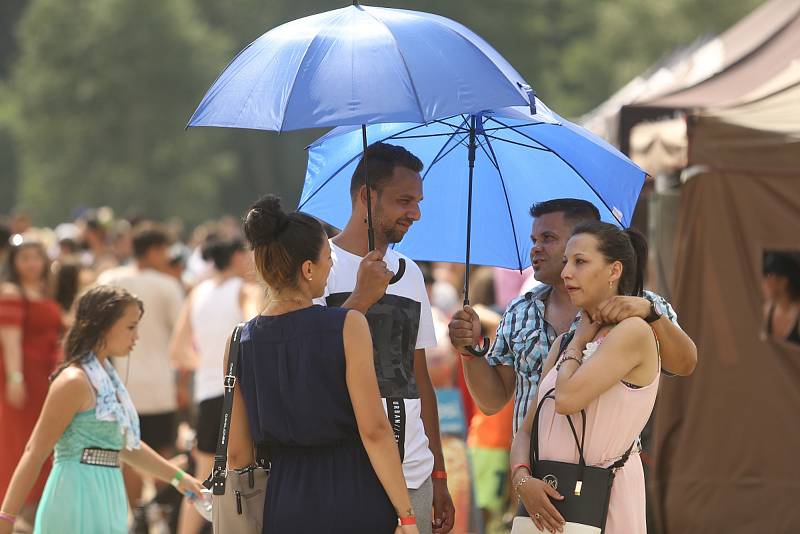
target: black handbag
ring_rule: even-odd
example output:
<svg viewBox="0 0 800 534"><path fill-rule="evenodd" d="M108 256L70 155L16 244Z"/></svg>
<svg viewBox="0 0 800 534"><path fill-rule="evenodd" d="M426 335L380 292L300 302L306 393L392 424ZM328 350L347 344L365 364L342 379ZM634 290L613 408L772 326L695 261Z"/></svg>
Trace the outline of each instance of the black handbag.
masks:
<svg viewBox="0 0 800 534"><path fill-rule="evenodd" d="M566 416L579 453L579 464L539 459L538 434L539 418L542 406L550 399L555 400L554 394L555 388L551 388L542 398L537 406L533 422L530 455L530 460L534 477L542 480L558 491L565 498L561 501L553 501L554 506L568 523L578 524L596 528L602 533L605 527L611 490L616 470L623 466L632 452L634 444L615 462L609 467L586 466L584 454L584 443L586 427L586 413L581 409L582 432L579 440L571 416Z"/></svg>
<svg viewBox="0 0 800 534"><path fill-rule="evenodd" d="M243 323L236 326L231 338L227 367L224 382L223 412L221 417L217 448L213 470L204 484L208 488L212 489L212 515L213 533L225 533L260 534L262 529L265 498L270 467L268 450L264 447L255 446L255 463L242 469L227 470L227 449L233 403L233 395L240 357L240 339L243 328Z"/></svg>

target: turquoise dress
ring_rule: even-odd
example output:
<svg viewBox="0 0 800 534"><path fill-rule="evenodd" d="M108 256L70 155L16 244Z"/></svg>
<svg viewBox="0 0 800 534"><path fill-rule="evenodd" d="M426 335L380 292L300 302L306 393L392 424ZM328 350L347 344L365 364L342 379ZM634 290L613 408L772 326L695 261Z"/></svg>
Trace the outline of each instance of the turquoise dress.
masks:
<svg viewBox="0 0 800 534"><path fill-rule="evenodd" d="M117 422L97 420L94 408L87 411L77 413L55 446L53 467L48 479L36 514L34 534L127 534L128 508L121 469L80 463L83 448L122 449L126 441Z"/></svg>

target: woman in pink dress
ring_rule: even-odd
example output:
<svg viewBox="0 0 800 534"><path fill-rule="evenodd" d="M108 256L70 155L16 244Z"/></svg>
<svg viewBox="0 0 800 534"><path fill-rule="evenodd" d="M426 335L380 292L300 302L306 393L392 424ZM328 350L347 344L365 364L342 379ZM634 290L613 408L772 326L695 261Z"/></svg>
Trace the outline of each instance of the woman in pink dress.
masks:
<svg viewBox="0 0 800 534"><path fill-rule="evenodd" d="M4 497L14 469L21 457L43 405L49 386L49 378L61 357L59 340L62 330L61 307L47 294L49 263L43 244L26 236L21 242L14 245L8 255L8 281L0 283L0 428L4 429L0 457L0 501ZM49 463L42 471L26 501L29 506L39 501L49 471Z"/></svg>
<svg viewBox="0 0 800 534"><path fill-rule="evenodd" d="M550 389L555 388L555 401L545 401L541 411L538 430L540 459L578 463L578 451L566 417L586 411L585 458L587 465L607 467L622 457L636 440L649 418L655 402L660 374L660 362L657 339L649 325L638 317L626 319L617 324L598 324L591 319L603 304L616 295L639 295L642 290L644 269L647 261L647 245L641 234L605 223L591 222L577 226L565 250L565 265L561 275L572 302L581 309L581 319L575 332L564 334L555 340L543 368L537 404ZM646 534L645 487L643 470L638 448L634 446L633 453L616 473L612 488L605 530L605 534ZM526 466L514 470L513 482L521 502L539 529L555 532L563 530L564 520L552 503L563 499L559 492L541 480L533 478ZM531 406L512 446L512 465L528 464L535 405ZM580 423L575 426L580 434Z"/></svg>

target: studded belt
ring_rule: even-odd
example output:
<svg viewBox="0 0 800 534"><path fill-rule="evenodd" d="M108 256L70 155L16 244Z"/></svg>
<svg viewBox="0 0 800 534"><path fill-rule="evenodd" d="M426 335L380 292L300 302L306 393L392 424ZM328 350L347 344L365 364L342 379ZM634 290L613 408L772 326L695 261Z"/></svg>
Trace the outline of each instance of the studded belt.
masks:
<svg viewBox="0 0 800 534"><path fill-rule="evenodd" d="M87 448L83 449L80 462L84 464L107 467L118 468L120 467L119 450L96 448Z"/></svg>

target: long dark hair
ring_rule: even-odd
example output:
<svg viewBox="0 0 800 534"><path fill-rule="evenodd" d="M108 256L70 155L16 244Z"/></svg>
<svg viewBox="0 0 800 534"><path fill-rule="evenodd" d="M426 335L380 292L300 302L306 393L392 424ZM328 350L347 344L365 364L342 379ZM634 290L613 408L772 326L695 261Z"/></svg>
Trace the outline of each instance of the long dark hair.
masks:
<svg viewBox="0 0 800 534"><path fill-rule="evenodd" d="M598 249L608 262L620 261L623 267L622 274L618 286L618 290L621 295L641 296L643 292L645 268L647 264L648 246L645 237L639 232L631 228L623 230L612 224L598 221L589 221L577 225L573 231L572 235L586 234L594 236L598 242Z"/></svg>
<svg viewBox="0 0 800 534"><path fill-rule="evenodd" d="M44 265L41 280L45 292L50 291L50 261L43 243L35 239L28 237L22 237L22 241L17 244L12 244L7 256L7 281L17 286L24 297L25 293L20 277L15 265L17 257L21 251L30 248L35 248L44 261ZM15 239L21 236L15 236Z"/></svg>
<svg viewBox="0 0 800 534"><path fill-rule="evenodd" d="M279 198L272 195L267 195L252 205L244 219L244 232L254 252L256 267L260 275L270 288L277 289L288 287L293 288L297 286L300 266L307 260L317 261L327 236L320 222L310 215L300 212L285 213L281 208Z"/></svg>
<svg viewBox="0 0 800 534"><path fill-rule="evenodd" d="M84 359L102 343L106 334L122 316L128 306L134 304L138 306L140 313L144 312L143 303L136 296L121 288L110 286L96 286L82 295L78 301L74 323L67 334L65 345L65 360L49 378L54 380L65 368Z"/></svg>

